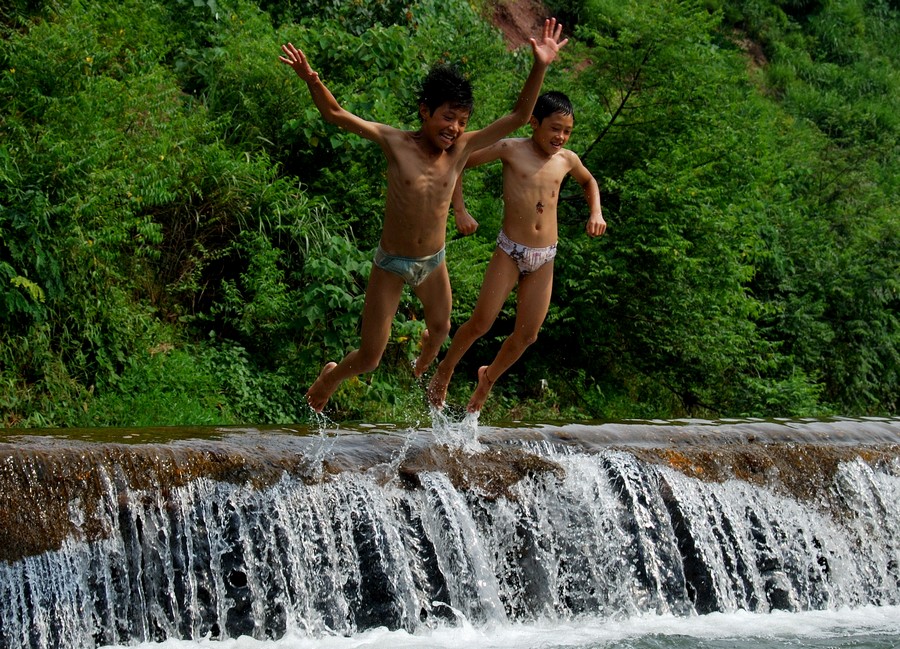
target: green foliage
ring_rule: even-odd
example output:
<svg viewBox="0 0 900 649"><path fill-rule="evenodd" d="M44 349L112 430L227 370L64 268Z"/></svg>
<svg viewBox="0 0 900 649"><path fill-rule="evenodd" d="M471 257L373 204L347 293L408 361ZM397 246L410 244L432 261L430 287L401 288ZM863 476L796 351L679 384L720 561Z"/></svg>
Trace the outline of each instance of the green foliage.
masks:
<svg viewBox="0 0 900 649"><path fill-rule="evenodd" d="M91 388L70 378L63 362L54 348L48 324L29 328L0 331L0 425L7 427L17 426L30 427L56 426L62 423L58 413L70 414L81 410Z"/></svg>
<svg viewBox="0 0 900 649"><path fill-rule="evenodd" d="M887 290L874 302L871 289L848 300L832 300L829 287L868 285L861 277L881 278L897 272L896 254L875 258L853 242L857 231L890 242L881 218L861 213L891 203L881 191L897 184L865 185L874 166L863 172L859 154L836 151L799 121L764 102L745 82L740 49L717 34L715 15L694 4L661 2L646 10L644 5L599 3L583 16L578 32L596 64L579 76L584 95L600 97L605 121L594 128L600 135L583 151L586 164L606 175L602 184L610 228L607 246L600 244L597 260L584 255L590 248L575 240L571 250L560 248L568 264L558 264L559 288L546 327L565 352L575 323L589 321L592 313L601 313L600 324L579 336L571 364L587 357L590 376L645 374L678 396L687 412L814 414L834 408L863 412L896 410L895 399L870 398L877 367L893 386L896 363L896 320L890 313L897 294ZM774 67L786 78L794 98L785 105L824 127L833 142L878 150L880 159L893 159L895 154L875 143L896 138L896 127L881 117L886 111L859 113L842 98L848 93L821 92ZM830 59L822 64L803 54L810 40L779 38L778 29L798 37L805 31L791 27L796 19L773 7L753 15L750 30L793 52L791 62L804 62L806 78L863 88L850 73L839 73ZM857 13L851 26L827 16L829 8L806 7L803 20L816 25L805 32L810 37L840 24L857 38L865 20ZM881 323L862 343L859 324L850 337L847 324L864 320L837 306L870 304L869 318ZM867 106L897 97L897 87L875 65L865 67L886 94ZM850 338L840 353L855 360L845 364L831 361L838 338ZM862 274L849 283L838 279L840 264ZM843 227L850 212L866 223L850 231ZM856 61L859 57L834 55L833 60ZM579 113L576 132L585 124Z"/></svg>
<svg viewBox="0 0 900 649"><path fill-rule="evenodd" d="M896 276L900 263L897 251L897 119L898 79L896 73L900 43L896 10L887 3L828 3L813 5L803 14L788 14L775 25L765 25L748 6L740 5L750 29L764 34L769 59L766 80L788 116L770 144L778 149L760 164L769 172L762 180L768 192L768 222L760 228L768 250L762 258L752 287L766 304L761 321L767 338L777 343L795 368L821 382L821 398L834 410L870 413L897 412L898 333Z"/></svg>
<svg viewBox="0 0 900 649"><path fill-rule="evenodd" d="M229 122L211 117L204 106L188 99L167 67L156 62L170 55L176 43L165 36L173 18L161 5L83 6L75 2L52 23L42 23L3 42L4 75L0 79L5 108L0 172L3 176L0 247L3 253L0 324L19 335L8 340L17 361L3 367L7 385L17 385L16 376L33 376L25 395L64 389L66 376L85 389L113 390L119 378L134 371L132 359L146 353L156 319L197 324L220 311L220 292L228 305L229 274L235 271L231 240L242 232L258 232L278 245L278 255L299 273L307 254L315 253L319 241L341 230L327 226L329 214L320 201L309 201L294 180L279 177L266 156L228 148L223 137ZM278 293L254 285L259 294L238 335L264 339ZM44 422L63 423L72 419L62 406L44 412ZM20 406L9 402L10 419L20 419ZM262 261L250 265L250 275L265 267ZM21 353L29 349L45 349L40 355Z"/></svg>
<svg viewBox="0 0 900 649"><path fill-rule="evenodd" d="M109 426L227 425L243 422L285 424L306 420L309 411L302 390L297 389L296 378L286 371L267 371L254 362L246 349L232 343L223 342L184 347L163 343L133 358L114 384L99 386L96 398L87 398L79 415L67 423L80 426Z"/></svg>
<svg viewBox="0 0 900 649"><path fill-rule="evenodd" d="M270 14L274 23L278 25L286 23L301 23L308 19L319 18L343 23L347 33L358 36L374 25L383 26L402 23L410 19L411 10L408 2L401 2L397 0L378 0L367 2L342 3L329 0L262 0L259 4L260 8Z"/></svg>
<svg viewBox="0 0 900 649"><path fill-rule="evenodd" d="M477 235L448 240L446 261L453 291L453 310L451 314L451 320L454 326L462 324L470 317L478 296L487 266L496 244L496 229L481 224ZM483 231L489 238L485 239L481 234Z"/></svg>
<svg viewBox="0 0 900 649"><path fill-rule="evenodd" d="M101 385L97 391L98 396L85 402L84 412L70 424L80 426L120 426L218 425L231 423L222 394L221 380L210 367L198 366L197 357L188 350L164 349L135 356L113 385Z"/></svg>
<svg viewBox="0 0 900 649"><path fill-rule="evenodd" d="M477 100L471 128L479 128L510 109L532 60L527 46L509 52L502 37L468 2L177 0L107 3L54 0L5 3L0 13L0 417L4 426L285 423L310 417L303 394L323 365L356 346L368 268L380 234L385 187L383 154L375 144L325 124L297 76L276 60L281 42L300 45L344 106L366 118L414 130L416 89L433 62L453 61L472 79ZM609 233L598 241L584 236L584 198L572 182L562 186L559 253L553 302L538 342L493 390L482 421L716 415L778 416L896 414L900 389L900 217L898 57L900 30L896 4L885 0L840 2L560 0L551 7L574 37L544 83L573 97L577 123L570 144L600 181ZM335 418L416 422L427 417L423 385L410 372L424 327L418 301L406 290L380 370L342 385L328 406ZM466 172L466 204L482 225L474 236L462 238L448 227L448 266L454 290L454 328L471 314L502 214L499 166ZM464 405L474 387L475 368L493 356L515 319L513 297L488 335L461 362L449 400Z"/></svg>
<svg viewBox="0 0 900 649"><path fill-rule="evenodd" d="M221 340L204 345L195 359L200 369L214 376L219 386L220 401L219 408L229 414L232 422L255 422L281 424L305 421L310 413L305 397L305 391L298 382L298 377L294 367L286 365L272 369L261 363L245 348L229 340Z"/></svg>
<svg viewBox="0 0 900 649"><path fill-rule="evenodd" d="M370 260L349 241L339 237L332 237L317 256L309 260L304 269L305 276L311 287L298 297L296 305L297 314L303 319L303 329L308 337L302 347L317 356L324 353L325 357L342 356L351 349L352 341L358 336L357 325L364 300L365 276Z"/></svg>

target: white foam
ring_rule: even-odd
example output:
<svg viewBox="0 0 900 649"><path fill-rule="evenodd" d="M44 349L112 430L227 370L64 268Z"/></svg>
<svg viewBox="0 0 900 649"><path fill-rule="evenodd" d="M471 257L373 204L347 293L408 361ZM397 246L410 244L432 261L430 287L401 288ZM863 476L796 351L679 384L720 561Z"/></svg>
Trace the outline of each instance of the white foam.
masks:
<svg viewBox="0 0 900 649"><path fill-rule="evenodd" d="M457 413L451 412L447 407L440 409L431 407L431 413L433 434L437 442L455 448L459 448L465 452L471 454L480 453L486 450L478 438L479 431L478 424L480 412L471 413L466 411L461 420L457 420Z"/></svg>
<svg viewBox="0 0 900 649"><path fill-rule="evenodd" d="M865 635L885 636L885 647L900 645L900 606L889 606L796 613L778 612L763 614L741 612L690 617L660 616L643 616L617 620L595 618L560 624L519 624L475 629L463 619L460 626L438 629L418 635L378 628L350 637L309 638L290 633L278 640L261 641L246 637L234 639L189 641L171 640L161 643L137 644L137 649L351 649L375 648L414 649L527 649L615 647L617 643L648 636L678 638L682 647L685 638L709 641L733 639L758 639L761 646L781 646L780 640L791 646L803 646L798 640L818 640Z"/></svg>

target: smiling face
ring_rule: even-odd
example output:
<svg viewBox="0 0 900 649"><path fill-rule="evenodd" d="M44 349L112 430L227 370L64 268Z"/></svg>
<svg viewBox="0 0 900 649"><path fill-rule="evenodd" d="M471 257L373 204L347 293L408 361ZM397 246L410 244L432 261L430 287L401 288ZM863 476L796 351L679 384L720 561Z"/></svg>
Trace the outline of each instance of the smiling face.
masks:
<svg viewBox="0 0 900 649"><path fill-rule="evenodd" d="M555 112L543 118L539 123L536 117L532 116L530 122L533 130L532 139L535 145L540 151L549 156L555 155L565 146L571 135L574 124L574 118L572 114L566 114Z"/></svg>
<svg viewBox="0 0 900 649"><path fill-rule="evenodd" d="M420 105L420 115L422 119L421 131L430 143L438 149L447 150L453 145L458 137L464 133L470 117L470 112L467 108L454 107L449 103L444 103L436 108L432 113L424 104Z"/></svg>

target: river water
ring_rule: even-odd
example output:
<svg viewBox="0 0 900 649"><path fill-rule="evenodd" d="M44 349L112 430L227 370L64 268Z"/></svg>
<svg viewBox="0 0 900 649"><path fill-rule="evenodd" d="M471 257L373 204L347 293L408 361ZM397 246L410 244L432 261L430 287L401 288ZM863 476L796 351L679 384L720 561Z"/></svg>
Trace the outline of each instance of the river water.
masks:
<svg viewBox="0 0 900 649"><path fill-rule="evenodd" d="M5 649L98 649L102 647L264 649L379 647L613 649L777 649L791 647L900 648L900 420L706 421L694 420L485 427L470 419L454 423L437 417L430 426L409 430L383 425L266 428L8 431L0 437L0 644Z"/></svg>
<svg viewBox="0 0 900 649"><path fill-rule="evenodd" d="M858 609L793 613L776 612L764 615L742 612L682 618L670 616L645 616L616 621L595 618L562 624L511 625L479 630L468 625L414 634L377 629L351 637L332 637L312 639L298 634L288 634L280 640L257 641L249 637L227 640L170 641L137 645L137 649L361 649L366 648L389 649L694 649L895 649L900 646L900 607L865 607Z"/></svg>

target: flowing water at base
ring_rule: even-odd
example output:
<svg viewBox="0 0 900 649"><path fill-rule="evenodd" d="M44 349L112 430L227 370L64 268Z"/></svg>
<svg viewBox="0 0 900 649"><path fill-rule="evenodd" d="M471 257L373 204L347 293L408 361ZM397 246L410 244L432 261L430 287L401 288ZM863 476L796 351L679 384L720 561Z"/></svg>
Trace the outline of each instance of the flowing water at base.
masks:
<svg viewBox="0 0 900 649"><path fill-rule="evenodd" d="M348 649L361 647L451 649L785 649L793 647L887 649L900 648L900 419L706 422L690 421L479 427L477 420L447 421L436 415L430 428L403 431L370 424L351 430L263 429L55 431L0 435L0 649L91 649L122 647L145 649Z"/></svg>
<svg viewBox="0 0 900 649"><path fill-rule="evenodd" d="M331 637L315 639L289 633L278 641L261 641L246 637L229 640L170 641L137 645L134 649L527 649L895 649L900 648L900 607L865 607L858 609L788 613L779 611L763 615L744 612L723 614L717 613L687 618L671 616L642 616L616 621L589 618L564 624L506 625L488 629L476 628L462 621L460 625L413 635L403 631L389 631L380 627L352 637Z"/></svg>

